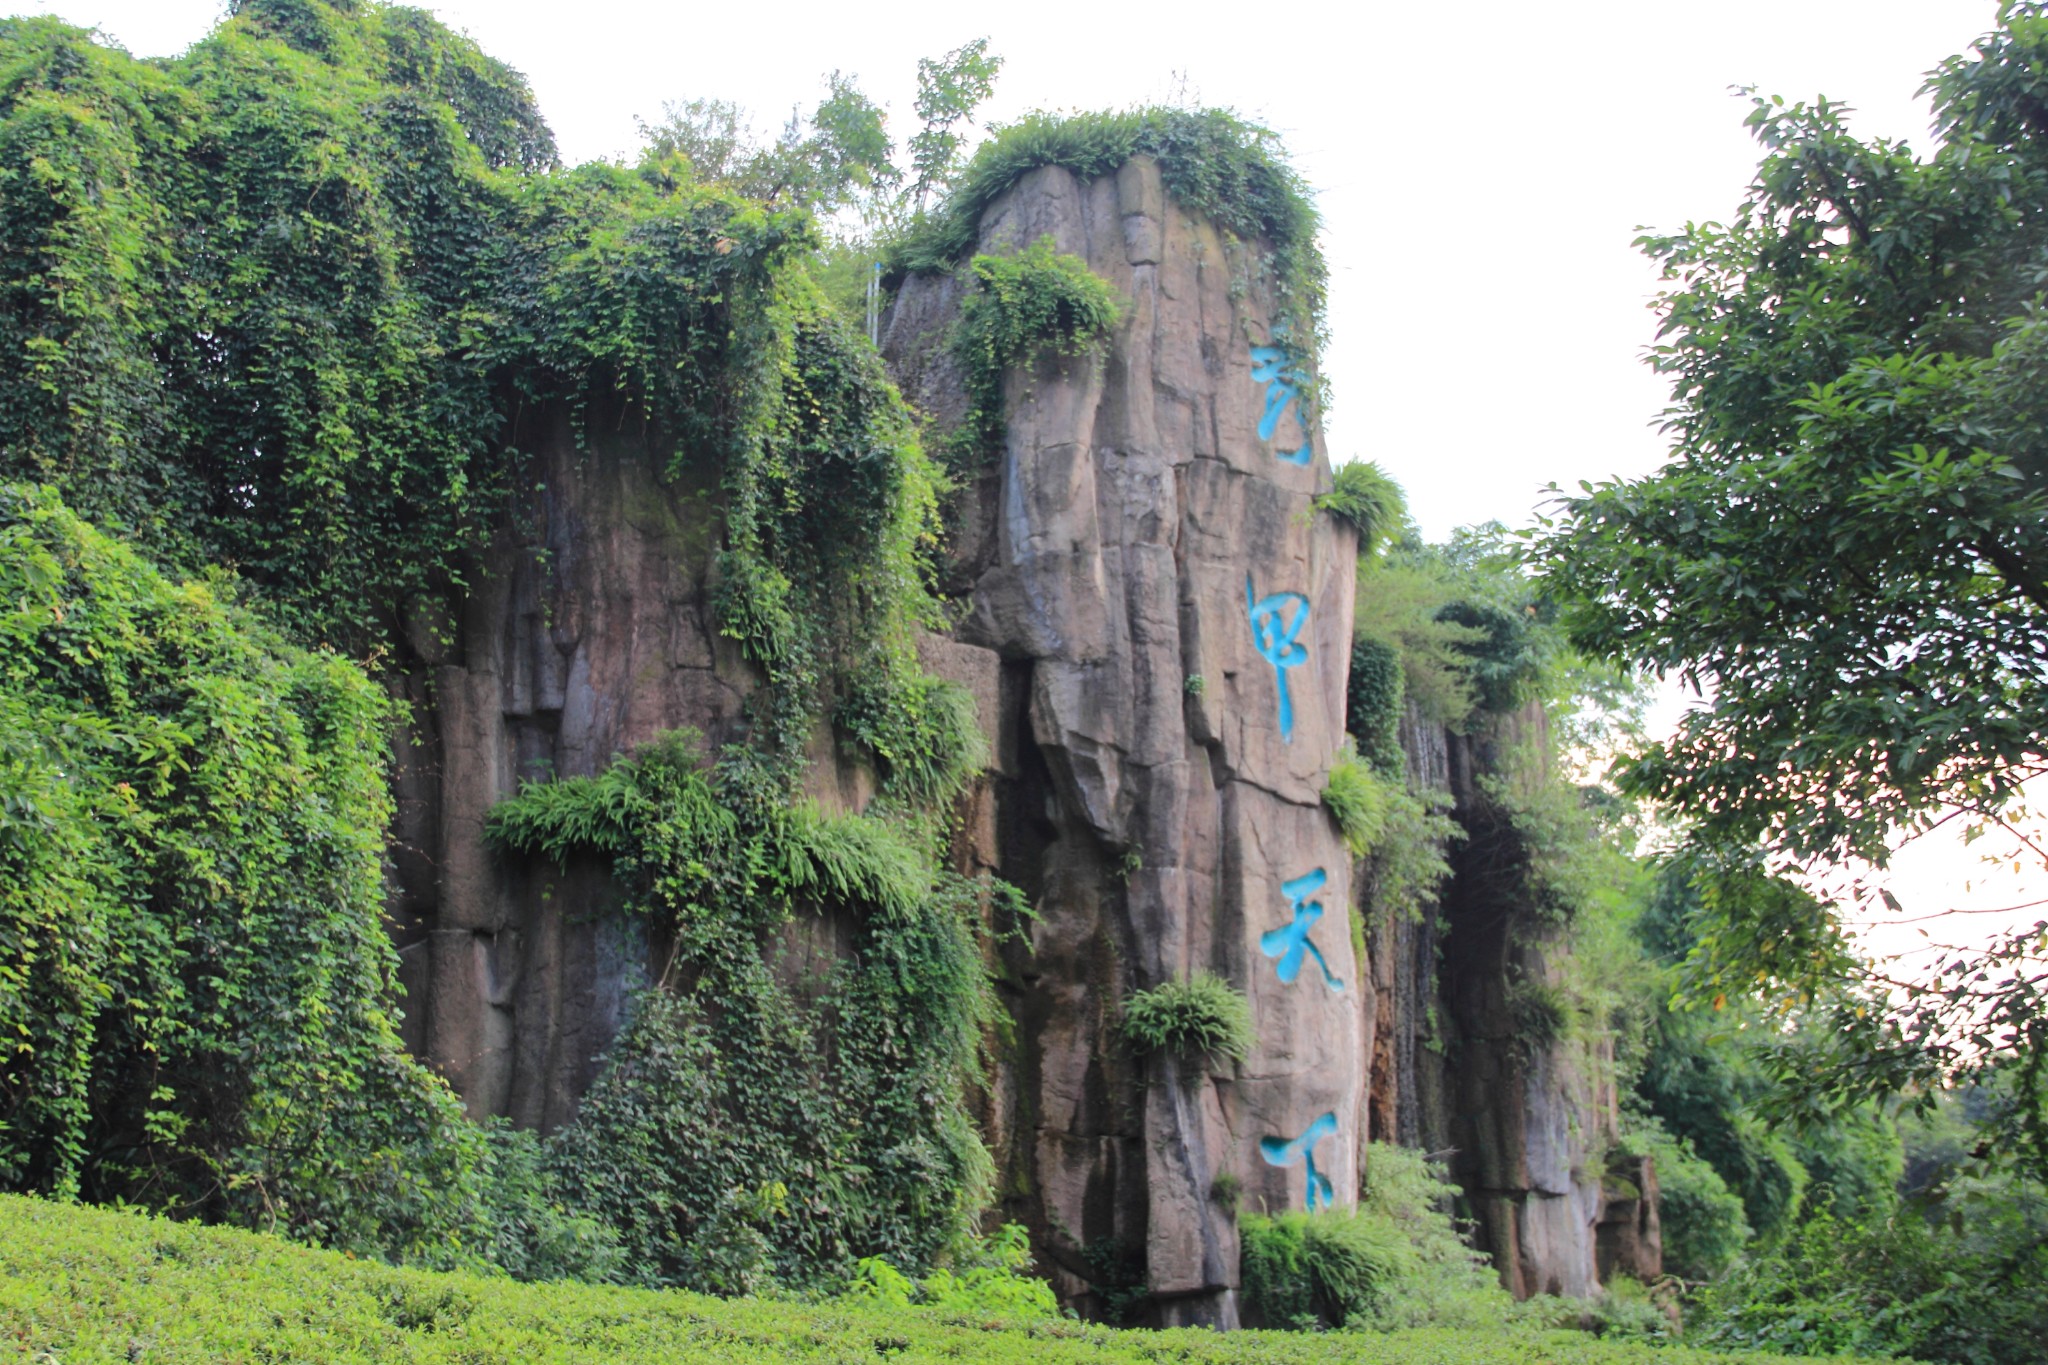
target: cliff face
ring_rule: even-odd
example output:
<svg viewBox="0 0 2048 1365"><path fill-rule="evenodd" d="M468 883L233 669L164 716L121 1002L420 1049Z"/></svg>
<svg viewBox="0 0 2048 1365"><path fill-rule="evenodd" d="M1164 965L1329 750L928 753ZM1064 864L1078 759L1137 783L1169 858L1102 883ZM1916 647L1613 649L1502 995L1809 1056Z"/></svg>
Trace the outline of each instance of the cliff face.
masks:
<svg viewBox="0 0 2048 1365"><path fill-rule="evenodd" d="M1542 711L1533 708L1462 735L1409 714L1401 732L1412 775L1425 787L1452 793L1452 814L1467 836L1448 850L1452 874L1434 908L1416 921L1374 919L1367 946L1376 993L1372 1035L1372 1137L1449 1154L1449 1167L1505 1286L1519 1298L1540 1293L1586 1298L1617 1270L1646 1281L1662 1273L1654 1172L1647 1157L1608 1162L1618 1129L1611 1042L1563 1034L1534 1007L1578 969L1532 891L1527 857L1496 785L1509 777L1504 751L1519 743L1541 752Z"/></svg>
<svg viewBox="0 0 2048 1365"><path fill-rule="evenodd" d="M1002 451L963 486L950 571L966 613L951 637L923 640L923 666L974 693L993 769L965 798L954 861L1018 884L1039 911L1027 948L1003 949L1001 989L1014 1022L981 1105L1007 1217L1025 1222L1062 1295L1087 1307L1142 1284L1163 1323L1235 1323L1236 1214L1352 1202L1368 1137L1445 1151L1511 1289L1586 1294L1611 1264L1654 1273L1654 1173L1602 1178L1614 1104L1596 1057L1518 1036L1514 985L1562 971L1488 842L1490 743L1408 719L1402 741L1423 784L1452 791L1468 831L1437 914L1385 924L1357 905L1352 863L1319 795L1342 736L1355 585L1355 535L1310 501L1332 484L1319 433L1305 423L1260 252L1180 210L1147 157L1090 181L1056 168L1028 173L981 215L977 251L1003 253L1047 237L1115 288L1126 310L1104 353L1009 373ZM535 460L524 504L473 568L459 617L414 609L395 685L414 707L400 750L392 912L407 990L407 1043L447 1074L473 1112L550 1130L571 1119L660 944L623 912L603 868L508 858L485 844L484 815L524 779L586 775L666 729L701 730L711 751L745 732L744 703L762 679L714 625L721 494L712 474L663 477L667 457L625 411L590 413L585 451L559 408L538 408L512 439ZM1118 1030L1130 994L1211 971L1248 996L1256 1042L1244 1062L1137 1055ZM968 400L947 341L963 295L952 274L908 278L890 314L883 348L902 390L943 429L959 424ZM823 725L811 748L810 793L830 809L859 810L875 786ZM795 923L774 952L782 971L815 975L847 951L841 924ZM1351 949L1358 915L1372 923L1364 962Z"/></svg>
<svg viewBox="0 0 2048 1365"><path fill-rule="evenodd" d="M1283 379L1255 246L1237 246L1171 202L1149 157L1088 181L1053 167L1027 174L981 216L978 252L1008 252L1047 236L1118 290L1127 312L1105 356L1010 374L1001 460L973 483L956 565L973 607L958 637L1000 655L1009 698L999 737L993 863L1039 906L1030 953L1011 964L1019 1039L997 1082L1011 1212L1028 1220L1071 1294L1103 1279L1104 1247L1137 1254L1164 1321L1231 1323L1237 1259L1231 1189L1245 1208L1277 1210L1355 1198L1365 1081L1359 974L1350 949L1350 862L1318 794L1342 734L1356 539L1309 500L1330 487L1329 469ZM1127 995L1208 970L1248 993L1257 1042L1243 1066L1192 1066L1162 1055L1136 1061L1114 1030ZM884 348L909 398L946 421L961 391L943 342L959 298L951 278L913 276L901 289Z"/></svg>

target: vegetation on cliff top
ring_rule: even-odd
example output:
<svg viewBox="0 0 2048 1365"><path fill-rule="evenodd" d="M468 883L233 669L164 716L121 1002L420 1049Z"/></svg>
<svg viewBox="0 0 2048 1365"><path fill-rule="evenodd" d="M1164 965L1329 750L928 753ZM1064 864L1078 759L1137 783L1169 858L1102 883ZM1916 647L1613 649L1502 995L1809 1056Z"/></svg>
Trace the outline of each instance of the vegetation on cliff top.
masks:
<svg viewBox="0 0 2048 1365"><path fill-rule="evenodd" d="M15 1188L107 1198L252 1223L399 1258L738 1287L801 1264L805 1277L845 1275L854 1257L884 1253L921 1272L941 1246L963 1246L987 1164L961 1106L986 1000L974 945L979 894L936 873L943 812L983 752L970 701L917 667L938 481L873 350L850 331L805 272L817 235L806 212L697 182L675 156L562 171L522 80L417 10L323 0L245 0L210 37L176 60L140 63L50 19L0 20L0 346L26 360L0 374L0 472L55 486L7 496L16 636L4 677L11 883L0 891L0 1006L16 1035L0 1067L0 1179ZM554 1146L468 1124L446 1086L404 1057L391 1026L392 956L381 925L386 738L397 717L357 666L286 642L327 642L402 668L407 608L459 599L470 554L514 512L524 455L511 444L513 413L536 404L565 408L586 443L618 427L720 484L719 628L761 672L745 743L720 755L715 790L671 749L621 763L644 797L603 832L644 909L685 941L690 980L752 1004L762 1052L710 1082L747 1095L692 1152L646 1122L697 1080L680 1068L699 1027L686 999L645 1002L590 1113L644 1138L625 1189L686 1188L689 1212L668 1225ZM809 1016L776 992L764 953L796 902L864 912L861 958ZM875 762L885 788L871 819L820 826L795 797L816 728L828 718ZM71 516L57 494L173 569L246 584L249 610L166 580ZM585 848L531 797L504 818L508 842ZM826 1090L871 1112L823 1114L793 1068L799 1053L841 1067ZM709 1190L689 1183L720 1156L751 1177ZM706 880L689 859L759 859ZM777 880L802 865L821 882Z"/></svg>
<svg viewBox="0 0 2048 1365"><path fill-rule="evenodd" d="M1055 165L1087 179L1115 171L1135 155L1156 156L1167 190L1186 211L1209 220L1238 240L1263 242L1271 251L1270 280L1279 307L1274 329L1311 363L1321 350L1327 273L1315 240L1319 219L1306 185L1287 162L1275 134L1228 111L1155 107L1127 112L1068 115L1037 113L1000 129L977 150L941 206L891 247L890 270L895 276L909 270L953 270L975 246L982 212L1026 173Z"/></svg>

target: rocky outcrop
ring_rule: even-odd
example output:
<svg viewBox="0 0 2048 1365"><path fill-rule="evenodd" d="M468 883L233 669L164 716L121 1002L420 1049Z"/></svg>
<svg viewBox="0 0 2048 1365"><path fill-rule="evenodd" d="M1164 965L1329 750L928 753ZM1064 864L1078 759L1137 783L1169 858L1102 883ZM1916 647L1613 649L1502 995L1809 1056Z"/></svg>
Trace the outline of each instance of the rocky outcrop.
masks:
<svg viewBox="0 0 2048 1365"><path fill-rule="evenodd" d="M1486 742L1407 717L1402 742L1421 784L1451 790L1469 831L1438 914L1383 923L1359 912L1350 857L1318 797L1343 731L1355 574L1353 533L1312 504L1332 483L1318 434L1303 415L1258 244L1231 241L1166 196L1157 167L1144 158L1090 181L1055 168L1028 173L982 214L978 251L1003 252L1048 236L1116 289L1125 313L1100 355L1047 361L1006 376L1004 446L959 490L951 572L965 614L951 636L921 641L923 667L970 690L991 743L991 774L964 798L953 860L1016 882L1038 909L1028 948L1007 947L998 968L1013 1022L981 1106L1008 1217L1026 1222L1063 1296L1087 1309L1142 1286L1158 1322L1234 1324L1238 1214L1354 1200L1368 1137L1453 1153L1454 1174L1514 1290L1585 1293L1614 1268L1641 1275L1657 1261L1654 1171L1604 1168L1614 1100L1597 1058L1517 1036L1512 987L1571 969L1529 927L1528 907L1489 870ZM549 1130L570 1120L659 945L628 915L603 868L508 858L485 843L485 814L524 779L586 775L663 730L696 728L712 749L744 733L743 702L761 680L712 625L721 495L708 473L664 474L668 461L625 412L587 414L585 449L559 408L528 410L512 440L534 456L525 503L473 566L458 612L415 604L393 685L413 708L401 740L391 916L402 954L407 1043L450 1077L472 1112ZM1246 1061L1135 1055L1118 1030L1128 995L1207 970L1248 995L1257 1040ZM963 285L936 273L903 282L883 347L901 386L941 429L959 425L968 400L948 344ZM860 809L874 785L822 729L811 751L810 793L834 809ZM789 927L773 956L797 978L820 977L845 948L843 926L822 918Z"/></svg>
<svg viewBox="0 0 2048 1365"><path fill-rule="evenodd" d="M1116 288L1127 307L1105 354L1010 373L1001 456L969 486L955 565L972 608L956 636L999 655L1004 679L993 861L1039 908L1030 949L1008 965L1018 1039L995 1084L1010 1213L1029 1223L1070 1296L1103 1284L1106 1264L1139 1265L1162 1322L1232 1323L1237 1269L1234 1205L1272 1211L1355 1197L1366 1082L1360 971L1351 951L1349 860L1318 794L1341 737L1354 585L1355 537L1310 501L1331 485L1327 462L1287 383L1293 358L1274 345L1274 302L1259 275L1258 243L1235 243L1173 203L1148 157L1089 181L1054 167L1028 173L981 215L978 251L1007 252L1047 236ZM1242 1066L1132 1056L1116 1031L1129 992L1212 971L1248 993L1258 1042ZM961 287L951 276L918 276L903 283L883 348L908 396L943 423L958 419L962 387L945 345Z"/></svg>
<svg viewBox="0 0 2048 1365"><path fill-rule="evenodd" d="M618 754L668 729L695 728L714 746L735 736L752 672L712 627L710 596L718 520L706 511L715 485L699 477L662 478L663 459L619 413L590 415L591 447L583 453L561 408L530 411L512 440L535 455L528 498L474 565L459 614L449 616L420 603L407 617L409 657L392 682L412 708L399 742L392 919L400 948L407 1044L446 1074L474 1116L505 1115L524 1126L552 1129L571 1118L619 1024L628 989L645 978L649 948L642 923L616 912L617 893L604 867L508 858L484 841L484 816L523 781L594 774Z"/></svg>
<svg viewBox="0 0 2048 1365"><path fill-rule="evenodd" d="M1550 997L1577 967L1532 894L1526 851L1494 784L1506 777L1505 749L1545 752L1542 712L1533 708L1454 735L1410 712L1401 730L1413 780L1453 796L1453 814L1467 836L1447 850L1453 873L1434 910L1413 922L1374 920L1368 953L1377 994L1372 1052L1372 1137L1445 1153L1480 1237L1511 1293L1590 1297L1616 1271L1647 1281L1662 1273L1654 1171L1647 1157L1608 1162L1618 1131L1611 1044L1599 1037L1565 1036L1544 1024L1529 1002Z"/></svg>

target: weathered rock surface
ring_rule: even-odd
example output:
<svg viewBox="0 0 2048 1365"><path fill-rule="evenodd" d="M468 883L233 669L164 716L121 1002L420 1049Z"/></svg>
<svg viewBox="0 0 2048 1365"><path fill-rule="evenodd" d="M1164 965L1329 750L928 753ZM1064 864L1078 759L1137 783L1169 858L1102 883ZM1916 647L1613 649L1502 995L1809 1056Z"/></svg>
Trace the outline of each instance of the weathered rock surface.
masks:
<svg viewBox="0 0 2048 1365"><path fill-rule="evenodd" d="M446 1074L474 1115L506 1115L523 1125L550 1130L571 1118L618 1026L628 989L645 978L650 948L642 925L617 911L617 891L604 867L508 858L484 842L484 820L491 806L528 780L596 774L617 754L668 729L695 728L714 746L733 737L751 672L712 626L710 593L718 520L707 508L708 485L660 478L662 459L613 414L592 414L593 449L579 454L565 415L550 408L531 417L513 440L535 454L532 490L522 514L479 558L458 616L449 619L423 606L409 615L410 658L393 682L413 708L398 754L395 876L391 908L400 947L407 1044Z"/></svg>
<svg viewBox="0 0 2048 1365"><path fill-rule="evenodd" d="M1319 1198L1354 1199L1366 1080L1360 968L1351 951L1349 859L1318 794L1342 734L1354 577L1355 537L1309 501L1331 485L1328 467L1294 403L1261 439L1270 386L1254 379L1252 349L1272 341L1273 300L1247 271L1250 253L1173 204L1148 158L1087 181L1055 167L1029 173L983 213L978 250L1008 251L1046 236L1114 286L1128 306L1105 355L1008 376L1006 446L971 490L956 563L972 607L957 636L1003 659L995 866L1029 892L1041 915L1029 954L1010 964L1019 1038L994 1087L1011 1213L1026 1218L1070 1295L1099 1279L1105 1246L1138 1251L1162 1321L1231 1323L1238 1261L1230 1185L1253 1210L1303 1207L1314 1168ZM1128 993L1211 970L1248 993L1258 1044L1241 1067L1131 1057L1115 1028ZM907 279L892 312L884 349L908 397L943 422L959 416L961 386L943 341L961 294L953 278ZM1260 936L1311 917L1322 912L1305 937L1321 952L1284 983ZM1325 1130L1302 1159L1297 1138Z"/></svg>
<svg viewBox="0 0 2048 1365"><path fill-rule="evenodd" d="M1467 735L1450 734L1410 712L1401 735L1413 780L1453 796L1453 814L1468 836L1448 851L1453 874L1435 911L1414 922L1376 920L1367 941L1375 993L1371 1039L1371 1137L1448 1153L1451 1173L1470 1203L1481 1241L1512 1293L1589 1297L1616 1270L1646 1281L1662 1273L1654 1171L1644 1157L1607 1167L1618 1126L1611 1046L1603 1040L1534 1036L1517 1008L1515 992L1556 988L1577 968L1533 903L1511 823L1482 779L1504 776L1503 750L1516 744L1541 753L1542 714L1533 709Z"/></svg>
<svg viewBox="0 0 2048 1365"><path fill-rule="evenodd" d="M1484 870L1486 744L1409 717L1402 733L1414 777L1453 794L1472 831L1438 915L1372 925L1365 961L1354 956L1354 868L1318 795L1342 733L1355 579L1353 535L1310 503L1331 481L1319 436L1287 401L1262 439L1272 386L1254 376L1253 348L1271 344L1273 303L1257 272L1258 244L1236 245L1174 205L1144 158L1092 182L1052 168L1027 175L983 215L979 250L1005 250L1047 235L1116 287L1128 307L1105 355L1009 375L1004 449L963 492L954 569L968 612L953 636L920 642L924 667L969 689L991 743L993 774L965 798L952 856L963 871L993 870L1022 886L1040 912L1029 950L1006 949L1001 987L1017 1027L981 1105L1009 1217L1026 1221L1061 1292L1075 1302L1140 1276L1163 1323L1234 1323L1238 1212L1356 1198L1367 1137L1448 1151L1511 1289L1582 1294L1613 1270L1653 1277L1659 1260L1654 1170L1603 1166L1614 1100L1579 1053L1517 1043L1509 985L1572 969L1515 929L1528 910ZM393 683L413 708L400 740L391 914L401 952L407 1044L446 1073L473 1112L548 1130L568 1121L661 946L620 908L602 867L505 858L483 839L486 812L523 780L588 774L662 730L697 728L712 747L737 737L754 675L711 623L718 525L713 485L660 477L667 460L616 413L591 415L592 449L580 454L564 414L539 410L513 436L535 459L526 506L475 565L459 612L416 604ZM1134 1056L1117 1029L1129 993L1210 970L1247 993L1258 1041L1244 1063ZM905 393L943 427L963 416L966 392L945 344L963 289L950 275L908 279L891 310L885 350ZM820 733L810 792L832 808L859 809L873 781ZM777 957L796 976L815 976L846 949L842 928L823 919L789 927Z"/></svg>

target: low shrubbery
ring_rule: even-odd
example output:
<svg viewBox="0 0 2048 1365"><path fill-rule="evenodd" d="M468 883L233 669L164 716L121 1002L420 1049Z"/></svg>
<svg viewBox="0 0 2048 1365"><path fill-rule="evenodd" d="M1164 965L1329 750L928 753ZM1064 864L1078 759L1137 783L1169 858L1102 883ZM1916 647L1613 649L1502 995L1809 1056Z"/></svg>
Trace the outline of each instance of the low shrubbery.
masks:
<svg viewBox="0 0 2048 1365"><path fill-rule="evenodd" d="M686 1293L560 1283L523 1285L502 1277L400 1269L246 1233L0 1195L0 1343L26 1360L214 1365L220 1362L404 1362L408 1365L583 1365L766 1365L770 1362L984 1362L988 1365L1128 1365L1169 1360L1195 1365L1631 1365L1771 1365L1774 1357L1640 1346L1524 1327L1467 1332L1438 1329L1380 1334L1117 1330L984 1302L927 1307L915 1301L712 1299Z"/></svg>
<svg viewBox="0 0 2048 1365"><path fill-rule="evenodd" d="M1811 1216L1778 1246L1754 1256L1703 1294L1694 1334L1704 1343L1806 1355L1881 1354L1966 1365L2012 1365L2037 1360L2048 1335L2048 1196L2009 1177L1960 1189L1944 1200L1904 1204L1890 1215L1841 1220L1825 1209Z"/></svg>
<svg viewBox="0 0 2048 1365"><path fill-rule="evenodd" d="M1252 1215L1241 1219L1243 1295L1248 1318L1269 1327L1379 1329L1435 1327L1478 1328L1496 1326L1514 1315L1514 1305L1483 1256L1466 1242L1446 1209L1456 1191L1419 1152L1376 1142L1368 1150L1366 1191L1356 1207L1306 1214Z"/></svg>

